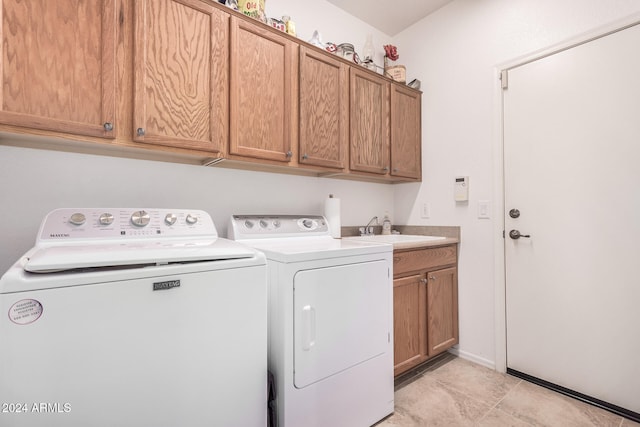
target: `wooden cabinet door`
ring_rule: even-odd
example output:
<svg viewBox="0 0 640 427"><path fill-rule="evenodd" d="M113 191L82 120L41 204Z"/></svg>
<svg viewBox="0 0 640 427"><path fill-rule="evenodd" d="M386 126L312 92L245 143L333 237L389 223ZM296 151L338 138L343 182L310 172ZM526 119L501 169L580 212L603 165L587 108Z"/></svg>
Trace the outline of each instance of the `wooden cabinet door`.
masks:
<svg viewBox="0 0 640 427"><path fill-rule="evenodd" d="M426 283L425 274L395 279L393 283L394 295L394 375L398 375L417 365L426 359L427 351L427 330Z"/></svg>
<svg viewBox="0 0 640 427"><path fill-rule="evenodd" d="M228 138L228 49L229 15L200 0L135 0L135 44L134 65L135 83L133 138L138 142L215 152L222 151Z"/></svg>
<svg viewBox="0 0 640 427"><path fill-rule="evenodd" d="M391 175L401 177L420 179L421 175L421 94L405 87L393 84L391 88Z"/></svg>
<svg viewBox="0 0 640 427"><path fill-rule="evenodd" d="M292 145L295 139L297 143L297 126L298 120L296 104L297 90L297 58L295 54L296 45L285 37L274 33L260 26L232 16L231 25L231 50L230 55L231 77L231 91L230 154L289 163L293 156Z"/></svg>
<svg viewBox="0 0 640 427"><path fill-rule="evenodd" d="M458 303L457 280L457 268L448 268L427 273L427 298L428 330L427 334L428 338L428 355L432 356L442 352L454 345L458 343Z"/></svg>
<svg viewBox="0 0 640 427"><path fill-rule="evenodd" d="M384 175L388 173L390 165L389 160L389 111L390 107L389 94L389 82L369 72L352 67L350 74L350 119L351 123L350 132L350 169L355 171L366 172Z"/></svg>
<svg viewBox="0 0 640 427"><path fill-rule="evenodd" d="M0 89L0 123L10 125L87 136L115 138L115 37L117 22L115 0L89 1L73 0L2 0L1 16L2 52L0 71L2 82Z"/></svg>
<svg viewBox="0 0 640 427"><path fill-rule="evenodd" d="M304 164L341 169L345 168L346 156L349 134L349 108L348 103L349 67L344 63L305 47L300 47L300 65L299 108L300 112L299 143L299 163Z"/></svg>

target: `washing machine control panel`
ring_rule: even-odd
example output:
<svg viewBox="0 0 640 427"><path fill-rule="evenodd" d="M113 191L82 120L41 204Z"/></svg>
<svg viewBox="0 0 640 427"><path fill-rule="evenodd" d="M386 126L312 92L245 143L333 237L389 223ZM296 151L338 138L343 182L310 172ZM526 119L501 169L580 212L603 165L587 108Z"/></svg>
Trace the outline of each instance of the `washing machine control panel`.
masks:
<svg viewBox="0 0 640 427"><path fill-rule="evenodd" d="M299 215L232 215L229 226L229 238L234 239L244 239L297 236L312 236L325 235L329 234L328 225L326 219L320 215L301 216Z"/></svg>
<svg viewBox="0 0 640 427"><path fill-rule="evenodd" d="M208 213L198 210L131 208L64 208L51 211L42 223L38 236L38 243L73 241L84 241L106 239L143 238L141 239L186 238L202 236L217 237L217 232L214 224Z"/></svg>

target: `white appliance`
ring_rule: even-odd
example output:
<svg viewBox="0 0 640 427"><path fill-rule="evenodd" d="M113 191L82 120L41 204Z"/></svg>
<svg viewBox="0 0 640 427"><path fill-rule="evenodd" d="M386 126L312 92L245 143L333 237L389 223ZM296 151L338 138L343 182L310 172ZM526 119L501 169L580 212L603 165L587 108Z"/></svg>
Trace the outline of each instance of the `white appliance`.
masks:
<svg viewBox="0 0 640 427"><path fill-rule="evenodd" d="M266 255L268 265L269 369L275 377L277 400L277 414L280 427L344 426L349 427L370 426L394 411L392 249L391 245L365 243L332 238L325 218L321 216L285 216L233 215L230 221L228 237L259 249Z"/></svg>
<svg viewBox="0 0 640 427"><path fill-rule="evenodd" d="M267 406L266 262L262 254L242 244L219 238L210 216L203 211L154 209L60 209L49 213L42 223L35 246L0 279L0 398L0 425L16 427L30 426L65 427L105 426L166 427L185 426L266 426Z"/></svg>

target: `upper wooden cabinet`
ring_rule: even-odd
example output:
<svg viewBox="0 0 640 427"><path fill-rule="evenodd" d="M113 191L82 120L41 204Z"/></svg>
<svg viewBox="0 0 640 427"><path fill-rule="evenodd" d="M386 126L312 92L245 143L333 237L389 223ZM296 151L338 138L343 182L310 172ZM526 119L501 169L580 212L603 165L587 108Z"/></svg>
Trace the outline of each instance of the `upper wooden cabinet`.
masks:
<svg viewBox="0 0 640 427"><path fill-rule="evenodd" d="M354 171L367 172L382 175L388 174L390 167L390 159L389 144L390 140L389 123L389 113L390 109L389 92L390 83L385 79L367 71L352 67L350 74L350 161L350 169Z"/></svg>
<svg viewBox="0 0 640 427"><path fill-rule="evenodd" d="M28 1L12 0L2 0L1 18L2 52L0 67L2 82L0 93L0 123L10 125L87 136L113 138L115 125L115 37L117 22L115 0L89 1L65 0L32 0Z"/></svg>
<svg viewBox="0 0 640 427"><path fill-rule="evenodd" d="M393 84L391 88L391 176L419 179L421 178L421 94L404 86Z"/></svg>
<svg viewBox="0 0 640 427"><path fill-rule="evenodd" d="M132 157L159 158L172 161L202 164L214 163L223 158L232 166L261 170L294 171L301 174L326 175L384 182L416 181L421 179L421 93L278 31L209 0L0 0L0 33L2 40L0 103L0 131L36 135L43 138L23 138L27 146L108 154L130 152ZM143 146L152 150L126 150Z"/></svg>
<svg viewBox="0 0 640 427"><path fill-rule="evenodd" d="M299 124L299 163L306 165L310 165L340 169L345 169L349 138L349 66L343 62L339 61L324 53L320 53L301 45L300 49Z"/></svg>
<svg viewBox="0 0 640 427"><path fill-rule="evenodd" d="M207 2L198 0L135 0L134 106L133 139L138 142L214 152L222 152L228 139L228 100L229 74L228 69L229 15L217 9Z"/></svg>
<svg viewBox="0 0 640 427"><path fill-rule="evenodd" d="M231 41L230 64L231 68L230 95L231 110L230 131L230 154L235 155L281 162L290 162L294 155L294 141L297 141L297 126L298 120L296 104L298 87L297 46L292 40L271 31L261 25L248 22L234 16L231 20Z"/></svg>

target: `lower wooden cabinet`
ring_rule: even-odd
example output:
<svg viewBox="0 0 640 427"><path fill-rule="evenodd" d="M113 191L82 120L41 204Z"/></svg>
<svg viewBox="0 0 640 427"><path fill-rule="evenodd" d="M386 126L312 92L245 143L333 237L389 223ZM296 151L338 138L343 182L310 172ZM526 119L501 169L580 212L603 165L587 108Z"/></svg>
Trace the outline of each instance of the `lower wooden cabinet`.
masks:
<svg viewBox="0 0 640 427"><path fill-rule="evenodd" d="M406 251L394 255L394 376L403 373L458 343L458 310L457 271L455 253L456 245L444 247ZM406 271L407 259L411 260L411 271ZM453 259L449 256L442 257L446 254L454 254ZM438 260L448 264L438 265Z"/></svg>

